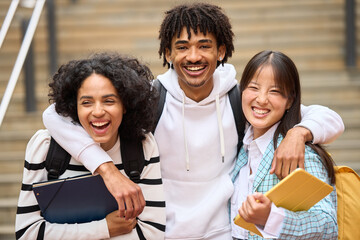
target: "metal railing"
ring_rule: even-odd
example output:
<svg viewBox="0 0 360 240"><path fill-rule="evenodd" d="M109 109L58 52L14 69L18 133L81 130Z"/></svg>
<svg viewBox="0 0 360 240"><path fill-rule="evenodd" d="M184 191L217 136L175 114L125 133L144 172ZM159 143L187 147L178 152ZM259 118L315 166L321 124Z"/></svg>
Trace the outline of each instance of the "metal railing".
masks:
<svg viewBox="0 0 360 240"><path fill-rule="evenodd" d="M19 3L19 0L13 0L10 5L8 12L4 20L2 27L0 31L0 49L4 40L14 15Z"/></svg>
<svg viewBox="0 0 360 240"><path fill-rule="evenodd" d="M346 0L345 3L345 62L347 67L352 68L356 67L357 65L357 54L356 41L357 43L356 34L356 1L354 0Z"/></svg>
<svg viewBox="0 0 360 240"><path fill-rule="evenodd" d="M0 109L0 127L4 117L10 101L17 82L22 68L25 60L37 26L40 17L42 12L42 10L46 0L36 0L36 1L32 15L22 43L11 75L4 94L1 102ZM8 14L5 18L4 23L0 31L0 47L6 35L8 29L17 7L19 3L19 0L13 0L9 8Z"/></svg>

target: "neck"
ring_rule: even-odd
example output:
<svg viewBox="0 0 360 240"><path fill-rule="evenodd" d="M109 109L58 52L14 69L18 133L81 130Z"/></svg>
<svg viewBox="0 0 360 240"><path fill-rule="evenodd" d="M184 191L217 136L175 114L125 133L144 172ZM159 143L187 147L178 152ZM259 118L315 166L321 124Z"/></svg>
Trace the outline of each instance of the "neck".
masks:
<svg viewBox="0 0 360 240"><path fill-rule="evenodd" d="M114 136L109 140L110 141L104 143L100 143L100 146L104 151L108 151L113 148L116 143L118 139L118 134Z"/></svg>
<svg viewBox="0 0 360 240"><path fill-rule="evenodd" d="M204 84L204 85L197 87L193 87L186 84L181 81L179 81L180 88L182 89L186 96L196 102L199 102L209 96L213 88L213 81L209 81Z"/></svg>

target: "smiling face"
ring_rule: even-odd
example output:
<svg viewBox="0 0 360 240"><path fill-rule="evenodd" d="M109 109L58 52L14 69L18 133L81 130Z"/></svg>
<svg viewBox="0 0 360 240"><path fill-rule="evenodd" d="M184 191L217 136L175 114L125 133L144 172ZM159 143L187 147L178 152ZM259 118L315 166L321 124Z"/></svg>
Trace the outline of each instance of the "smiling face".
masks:
<svg viewBox="0 0 360 240"><path fill-rule="evenodd" d="M176 72L177 72L179 84L182 89L187 96L195 100L201 100L210 94L213 86L213 75L217 65L217 61L225 56L225 46L221 46L218 48L215 36L211 33L204 34L199 31L196 35L191 28L191 38L188 40L188 34L184 26L178 39L178 36L173 37L171 44L171 51L167 48L166 55L167 61L172 63Z"/></svg>
<svg viewBox="0 0 360 240"><path fill-rule="evenodd" d="M242 93L242 106L244 114L248 122L253 126L254 132L254 140L262 135L276 123L281 120L285 112L292 104L276 84L274 77L272 68L270 65L266 65L255 73L253 77Z"/></svg>
<svg viewBox="0 0 360 240"><path fill-rule="evenodd" d="M106 151L112 148L116 142L118 137L118 129L122 121L122 118L125 111L123 105L117 92L111 81L107 78L101 75L94 73L84 80L78 91L77 98L77 111L80 123L95 142L100 143L101 147Z"/></svg>

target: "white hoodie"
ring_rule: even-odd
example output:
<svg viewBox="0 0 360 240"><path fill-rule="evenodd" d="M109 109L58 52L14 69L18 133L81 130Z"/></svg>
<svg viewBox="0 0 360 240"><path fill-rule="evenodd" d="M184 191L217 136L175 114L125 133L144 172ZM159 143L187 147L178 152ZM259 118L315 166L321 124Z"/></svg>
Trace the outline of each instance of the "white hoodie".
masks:
<svg viewBox="0 0 360 240"><path fill-rule="evenodd" d="M156 129L155 135L159 148L161 159L161 165L165 194L167 216L166 229L166 239L231 239L231 232L228 211L228 200L233 192L233 186L229 174L233 166L236 155L237 133L232 111L227 92L236 85L235 76L236 72L233 66L225 63L225 67L219 66L213 75L214 85L213 89L209 96L198 103L185 96L179 85L176 72L171 69L157 77L167 90L166 99L163 112Z"/></svg>

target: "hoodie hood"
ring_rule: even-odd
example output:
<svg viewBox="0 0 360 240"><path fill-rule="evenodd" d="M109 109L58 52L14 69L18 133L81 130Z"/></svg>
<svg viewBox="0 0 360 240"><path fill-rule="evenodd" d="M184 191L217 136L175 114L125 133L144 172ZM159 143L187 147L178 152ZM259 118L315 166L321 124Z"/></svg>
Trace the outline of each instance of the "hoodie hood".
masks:
<svg viewBox="0 0 360 240"><path fill-rule="evenodd" d="M224 64L224 66L220 65L215 71L213 75L213 88L209 96L199 102L195 102L195 101L187 97L183 91L180 87L178 78L177 74L175 70L170 68L165 74L158 76L159 81L160 81L168 92L175 100L179 101L182 105L181 109L182 115L182 126L184 142L185 154L186 168L188 172L190 169L190 162L188 137L189 129L186 125L185 120L186 116L186 112L185 108L192 107L199 107L209 105L215 103L217 118L218 132L219 130L220 149L222 162L224 162L225 154L225 144L223 127L222 118L222 113L220 105L220 100L230 89L236 85L236 79L235 81L236 72L232 64Z"/></svg>
<svg viewBox="0 0 360 240"><path fill-rule="evenodd" d="M196 102L189 98L185 96L185 104L190 104L205 105L211 102L215 101L217 94L220 98L223 96L233 87L237 84L235 79L236 75L236 71L233 65L229 64L225 64L218 66L213 75L213 80L214 84L213 89L209 96L199 102ZM167 72L157 77L162 84L165 88L173 97L179 101L183 101L184 94L178 82L178 78L177 74L175 70L170 68Z"/></svg>

